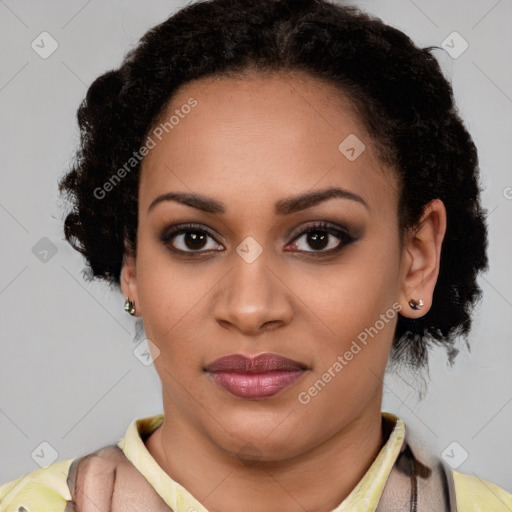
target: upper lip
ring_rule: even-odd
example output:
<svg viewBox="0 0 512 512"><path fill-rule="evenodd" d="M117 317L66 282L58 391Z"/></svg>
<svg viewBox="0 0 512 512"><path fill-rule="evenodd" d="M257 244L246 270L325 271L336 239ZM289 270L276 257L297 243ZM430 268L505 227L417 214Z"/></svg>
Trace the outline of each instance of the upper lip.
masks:
<svg viewBox="0 0 512 512"><path fill-rule="evenodd" d="M255 373L262 373L272 371L296 371L308 369L306 365L300 362L272 353L264 353L254 357L248 357L241 354L234 354L222 357L217 359L204 368L209 372L222 372Z"/></svg>

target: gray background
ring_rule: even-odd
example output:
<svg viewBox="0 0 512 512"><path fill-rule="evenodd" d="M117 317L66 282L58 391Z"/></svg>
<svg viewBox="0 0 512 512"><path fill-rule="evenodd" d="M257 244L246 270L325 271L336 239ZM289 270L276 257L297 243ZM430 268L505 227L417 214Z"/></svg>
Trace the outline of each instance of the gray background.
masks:
<svg viewBox="0 0 512 512"><path fill-rule="evenodd" d="M0 276L0 309L2 329L0 391L0 484L40 467L37 462L73 458L119 440L132 419L162 412L160 382L152 366L144 366L134 355L135 321L123 311L123 297L100 283L86 283L82 277L83 259L63 241L56 183L71 161L78 135L75 112L93 78L119 64L125 52L152 26L186 3L181 1L56 1L0 0L0 36L2 51L0 74L1 141L0 222L2 232ZM439 45L455 30L470 44L467 50L455 60L443 50L435 51L446 75L452 82L460 111L479 149L484 205L489 211L491 270L479 279L485 295L476 312L470 339L471 353L460 343L461 351L454 367L448 368L444 351L433 352L430 378L403 373L387 376L383 408L402 416L415 439L421 439L433 452L449 454L454 464L467 457L457 470L490 480L512 492L512 358L510 338L512 323L512 240L509 223L512 216L511 131L510 118L512 114L511 40L512 0L447 1L437 0L362 0L354 3L410 35L419 46ZM43 30L49 32L60 46L51 56L44 60L30 46Z"/></svg>

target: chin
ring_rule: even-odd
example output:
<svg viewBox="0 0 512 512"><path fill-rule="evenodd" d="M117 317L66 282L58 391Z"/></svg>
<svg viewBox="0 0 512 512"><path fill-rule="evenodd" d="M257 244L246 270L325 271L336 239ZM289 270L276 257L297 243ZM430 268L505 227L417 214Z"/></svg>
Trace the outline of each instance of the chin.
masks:
<svg viewBox="0 0 512 512"><path fill-rule="evenodd" d="M307 440L303 439L296 428L277 429L278 422L267 423L264 427L261 423L255 424L246 421L238 428L231 426L229 433L224 430L219 439L216 435L214 439L221 450L232 456L246 461L261 462L265 461L274 462L285 460L298 455L308 450Z"/></svg>

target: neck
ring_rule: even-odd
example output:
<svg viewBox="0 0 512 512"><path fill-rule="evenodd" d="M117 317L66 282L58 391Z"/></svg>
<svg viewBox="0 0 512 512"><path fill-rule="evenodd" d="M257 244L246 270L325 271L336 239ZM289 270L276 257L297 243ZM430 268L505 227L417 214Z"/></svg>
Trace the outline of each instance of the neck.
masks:
<svg viewBox="0 0 512 512"><path fill-rule="evenodd" d="M164 423L144 442L149 451L163 470L175 481L179 483L211 512L232 512L242 510L250 512L260 512L269 510L327 512L335 508L346 498L368 470L386 441L383 434L379 400L378 406L364 412L341 430L321 444L298 456L280 461L262 460L242 460L227 453L200 432L192 428L184 430L182 421L176 421L177 411L165 407Z"/></svg>

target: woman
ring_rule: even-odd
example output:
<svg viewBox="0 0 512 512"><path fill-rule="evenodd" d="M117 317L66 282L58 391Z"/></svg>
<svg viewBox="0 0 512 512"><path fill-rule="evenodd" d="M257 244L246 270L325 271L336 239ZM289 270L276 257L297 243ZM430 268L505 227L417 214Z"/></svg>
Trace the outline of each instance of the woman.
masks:
<svg viewBox="0 0 512 512"><path fill-rule="evenodd" d="M164 414L133 421L122 440L86 456L59 462L1 486L2 511L172 510L177 511L299 511L392 510L503 511L512 509L512 495L490 482L454 471L442 460L411 444L403 420L380 409L387 361L419 368L426 366L431 344L445 346L451 362L456 354L455 337L470 332L472 309L481 295L475 277L487 268L485 212L480 206L476 149L454 107L452 92L429 49L418 49L403 33L357 11L320 0L214 0L190 5L148 32L117 70L105 73L92 84L78 113L82 139L75 163L59 185L73 207L65 221L65 237L87 260L90 275L122 288L127 313L140 317L162 386Z"/></svg>

